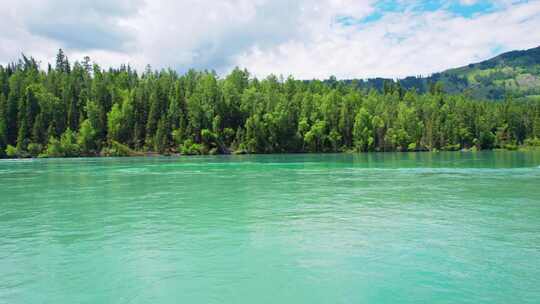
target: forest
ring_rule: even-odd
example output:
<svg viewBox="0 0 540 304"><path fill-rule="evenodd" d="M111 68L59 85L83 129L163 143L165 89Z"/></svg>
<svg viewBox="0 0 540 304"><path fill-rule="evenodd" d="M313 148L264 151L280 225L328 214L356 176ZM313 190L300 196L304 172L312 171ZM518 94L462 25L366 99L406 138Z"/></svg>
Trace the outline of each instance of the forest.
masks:
<svg viewBox="0 0 540 304"><path fill-rule="evenodd" d="M403 89L399 83L385 82L381 90L363 88L354 81L340 81L298 80L271 75L263 79L252 77L248 71L236 68L222 78L212 71L188 71L184 75L170 69L155 71L148 67L140 74L129 66L104 69L86 57L71 64L63 51L59 50L55 65L49 64L44 68L33 58L24 56L17 62L0 67L0 157L56 157L145 155L149 153L194 155L205 154L398 151L482 150L500 148L515 149L522 145L540 146L540 102L536 100L513 100L511 95L500 101L475 100L465 94L446 94L439 83L430 83L426 93Z"/></svg>

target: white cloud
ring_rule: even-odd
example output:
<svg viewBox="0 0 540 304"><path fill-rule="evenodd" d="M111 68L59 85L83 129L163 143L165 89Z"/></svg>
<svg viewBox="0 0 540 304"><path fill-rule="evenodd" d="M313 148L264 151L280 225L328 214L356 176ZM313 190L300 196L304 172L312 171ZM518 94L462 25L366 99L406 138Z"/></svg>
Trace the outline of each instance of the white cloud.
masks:
<svg viewBox="0 0 540 304"><path fill-rule="evenodd" d="M58 48L64 48L72 60L88 55L103 66L129 63L141 70L147 63L156 68L170 67L183 71L191 67L213 69L224 73L236 65L247 68L258 76L273 74L293 75L300 78L323 78L333 75L343 78L371 77L376 76L395 77L430 73L490 57L495 49L507 50L535 47L540 41L540 1L512 5L510 0L497 0L498 11L469 18L463 18L443 10L432 12L421 12L410 10L400 13L386 12L381 19L370 23L348 26L341 22L342 18L360 20L376 11L375 1L341 0L238 0L204 1L192 0L84 1L52 0L8 0L0 12L0 64L17 59L21 52L35 57L44 62L53 61ZM470 0L460 0L463 5L475 4Z"/></svg>
<svg viewBox="0 0 540 304"><path fill-rule="evenodd" d="M333 74L340 78L395 77L403 77L411 75L424 75L488 58L493 55L493 49L520 49L538 46L540 34L536 29L540 27L540 2L532 2L510 7L506 10L469 18L463 18L447 12L411 12L387 14L379 21L364 26L339 26L327 27L325 31L307 33L308 38L301 40L291 40L269 49L253 48L236 57L239 65L248 67L257 75L266 75L272 73L292 74L301 78L325 78Z"/></svg>
<svg viewBox="0 0 540 304"><path fill-rule="evenodd" d="M460 4L465 5L472 5L478 2L477 0L460 0L460 2L459 0Z"/></svg>
<svg viewBox="0 0 540 304"><path fill-rule="evenodd" d="M131 1L127 0L109 1L105 0L82 0L75 2L67 0L49 0L45 1L27 0L8 0L2 6L7 9L0 10L0 62L4 63L18 59L21 53L35 57L44 63L53 61L58 48L68 49L68 53L80 58L85 54L101 55L95 59L106 61L111 58L110 64L117 59L130 57L122 49L128 47L129 43L134 41L135 33L126 26L121 24L121 20L134 14L143 3L138 0Z"/></svg>

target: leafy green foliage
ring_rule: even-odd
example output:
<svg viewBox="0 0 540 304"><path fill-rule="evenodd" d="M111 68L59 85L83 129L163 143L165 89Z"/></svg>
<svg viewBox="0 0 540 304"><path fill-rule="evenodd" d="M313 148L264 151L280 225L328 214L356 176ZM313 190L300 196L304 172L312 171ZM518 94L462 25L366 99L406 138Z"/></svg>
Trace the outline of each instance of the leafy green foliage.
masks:
<svg viewBox="0 0 540 304"><path fill-rule="evenodd" d="M5 152L7 157L11 158L15 158L19 156L18 150L14 146L10 145L8 145Z"/></svg>
<svg viewBox="0 0 540 304"><path fill-rule="evenodd" d="M96 142L96 137L97 133L88 119L85 119L81 124L77 139L77 143L79 146L83 155L92 155L95 151L97 147Z"/></svg>
<svg viewBox="0 0 540 304"><path fill-rule="evenodd" d="M80 147L77 143L77 139L76 135L72 130L68 128L61 136L60 140L52 136L50 138L45 153L38 156L42 157L77 157L81 155Z"/></svg>
<svg viewBox="0 0 540 304"><path fill-rule="evenodd" d="M180 149L182 155L197 155L206 154L204 149L203 148L202 144L198 144L193 142L191 139L187 139L182 145Z"/></svg>
<svg viewBox="0 0 540 304"><path fill-rule="evenodd" d="M43 151L43 147L41 144L35 143L30 143L28 146L28 153L29 153L31 157L38 157L41 153Z"/></svg>
<svg viewBox="0 0 540 304"><path fill-rule="evenodd" d="M65 156L62 149L60 141L54 137L50 137L47 147L47 148L44 154L40 155L40 157L63 157Z"/></svg>
<svg viewBox="0 0 540 304"><path fill-rule="evenodd" d="M3 94L1 92L0 95L0 157L4 156L5 151L7 143L7 126L6 115L7 105L6 100Z"/></svg>
<svg viewBox="0 0 540 304"><path fill-rule="evenodd" d="M525 141L525 145L535 147L540 147L540 139L538 138L530 138L532 139L528 139Z"/></svg>
<svg viewBox="0 0 540 304"><path fill-rule="evenodd" d="M355 118L353 134L355 141L355 146L358 151L370 151L373 147L374 142L372 120L369 114L365 108L360 108Z"/></svg>
<svg viewBox="0 0 540 304"><path fill-rule="evenodd" d="M131 156L137 156L141 154L136 152L135 152L126 145L125 145L113 140L108 148L105 148L101 153L105 156L124 157Z"/></svg>
<svg viewBox="0 0 540 304"><path fill-rule="evenodd" d="M447 95L440 84L432 84L421 94L398 83L381 81L381 91L359 88L359 83L333 80L327 81L301 81L290 78L284 79L271 76L261 80L250 77L248 71L236 69L222 79L212 72L189 71L182 76L170 70L154 71L148 69L140 76L127 65L117 69L102 70L98 65L90 66L89 59L71 65L64 54L59 53L56 68L43 72L31 58L0 69L0 104L0 157L67 157L103 155L118 156L139 155L143 152L168 154L175 153L190 155L225 153L267 153L369 151L407 151L514 148L524 144L535 145L540 135L540 99L531 98L518 100L508 97L503 101L479 101L467 94Z"/></svg>
<svg viewBox="0 0 540 304"><path fill-rule="evenodd" d="M77 143L77 140L76 135L69 127L62 135L60 140L61 150L63 154L63 156L68 157L75 157L80 156L80 149Z"/></svg>

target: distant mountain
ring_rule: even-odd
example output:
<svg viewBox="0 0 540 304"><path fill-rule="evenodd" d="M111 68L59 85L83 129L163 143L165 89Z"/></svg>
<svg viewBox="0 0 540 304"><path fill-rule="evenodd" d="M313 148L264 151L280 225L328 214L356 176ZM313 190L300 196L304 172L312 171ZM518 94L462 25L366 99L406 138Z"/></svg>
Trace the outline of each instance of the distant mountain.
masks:
<svg viewBox="0 0 540 304"><path fill-rule="evenodd" d="M442 83L444 90L449 93L465 93L475 98L499 100L508 95L518 98L540 98L540 46L529 50L513 51L505 53L488 60L434 74L428 77L409 77L397 80L404 89L416 88L420 92L428 91L431 84L438 82ZM361 87L383 89L385 82L393 80L381 78L370 79L357 81Z"/></svg>

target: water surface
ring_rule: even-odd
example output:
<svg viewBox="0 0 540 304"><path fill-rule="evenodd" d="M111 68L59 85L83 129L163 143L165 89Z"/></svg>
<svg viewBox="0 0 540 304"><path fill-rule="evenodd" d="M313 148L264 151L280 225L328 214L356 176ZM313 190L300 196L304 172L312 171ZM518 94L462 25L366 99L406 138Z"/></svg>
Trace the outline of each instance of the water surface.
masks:
<svg viewBox="0 0 540 304"><path fill-rule="evenodd" d="M0 161L0 303L410 303L540 303L540 153L506 152L479 153L400 153L347 155L281 155L162 158L13 160Z"/></svg>

